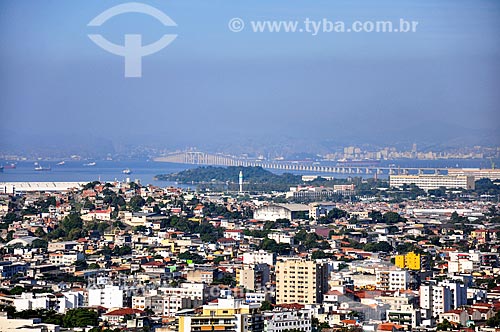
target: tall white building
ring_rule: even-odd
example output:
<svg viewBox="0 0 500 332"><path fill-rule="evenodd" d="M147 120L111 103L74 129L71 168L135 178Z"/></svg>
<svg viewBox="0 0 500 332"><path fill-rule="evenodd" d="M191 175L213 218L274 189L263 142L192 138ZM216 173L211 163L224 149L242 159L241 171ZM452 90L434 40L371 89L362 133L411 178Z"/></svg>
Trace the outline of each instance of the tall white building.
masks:
<svg viewBox="0 0 500 332"><path fill-rule="evenodd" d="M64 314L67 310L82 307L84 306L84 298L83 291L66 291L68 292L63 292L57 295L57 301L58 299L57 308L57 312Z"/></svg>
<svg viewBox="0 0 500 332"><path fill-rule="evenodd" d="M420 307L428 311L429 316L428 318L432 316L436 317L438 315L459 307L467 303L467 286L459 282L446 280L436 285L432 283L430 284L420 286Z"/></svg>
<svg viewBox="0 0 500 332"><path fill-rule="evenodd" d="M376 270L376 284L378 289L385 290L404 290L408 289L410 282L410 273L406 270Z"/></svg>
<svg viewBox="0 0 500 332"><path fill-rule="evenodd" d="M92 287L88 289L88 306L102 306L106 308L123 308L124 304L123 298L124 294L123 290L118 286L110 285L106 285L102 288L98 287Z"/></svg>

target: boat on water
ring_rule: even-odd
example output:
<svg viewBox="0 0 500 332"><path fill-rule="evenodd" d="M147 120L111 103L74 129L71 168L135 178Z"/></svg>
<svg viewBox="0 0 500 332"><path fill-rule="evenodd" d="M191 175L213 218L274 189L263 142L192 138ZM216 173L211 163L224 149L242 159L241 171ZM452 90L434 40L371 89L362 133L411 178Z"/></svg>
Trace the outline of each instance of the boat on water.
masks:
<svg viewBox="0 0 500 332"><path fill-rule="evenodd" d="M84 166L95 166L96 164L96 162L92 162L84 164Z"/></svg>
<svg viewBox="0 0 500 332"><path fill-rule="evenodd" d="M3 169L16 169L17 165L15 163L12 163L2 166Z"/></svg>
<svg viewBox="0 0 500 332"><path fill-rule="evenodd" d="M133 172L128 168L125 169L121 171L123 172L121 173L126 174L130 174Z"/></svg>
<svg viewBox="0 0 500 332"><path fill-rule="evenodd" d="M50 165L49 167L43 167L42 165L38 164L36 164L34 170L37 171L50 171L51 169Z"/></svg>
<svg viewBox="0 0 500 332"><path fill-rule="evenodd" d="M65 161L60 161L62 162L60 162L56 164L60 166L65 165Z"/></svg>

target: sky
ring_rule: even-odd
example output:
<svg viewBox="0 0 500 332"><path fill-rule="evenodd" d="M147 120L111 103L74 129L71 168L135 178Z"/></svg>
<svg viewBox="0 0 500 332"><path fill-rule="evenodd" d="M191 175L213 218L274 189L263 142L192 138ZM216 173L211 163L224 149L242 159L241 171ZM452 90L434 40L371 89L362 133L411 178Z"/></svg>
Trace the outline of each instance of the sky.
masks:
<svg viewBox="0 0 500 332"><path fill-rule="evenodd" d="M371 144L386 145L419 143L428 146L449 145L500 144L500 95L498 90L500 77L500 2L496 0L235 0L189 0L141 1L168 15L178 26L165 26L155 18L141 13L126 13L113 17L100 26L88 26L91 20L107 9L128 2L93 0L1 0L0 5L0 151L30 148L76 149L86 146L105 149L120 145L153 145L169 149L191 147L216 151L254 151L285 148L298 151L318 152L342 145ZM301 28L305 20L343 22L348 25L355 21L390 21L397 25L401 19L418 22L416 32L403 33L365 32L356 33L260 32L252 32L252 21L298 21ZM142 58L142 77L124 77L124 57L107 52L89 39L88 34L100 34L112 43L124 45L124 34L141 34L143 45L153 43L165 34L177 34L176 40L162 50ZM230 31L228 24L232 18L240 18L246 24L241 32Z"/></svg>

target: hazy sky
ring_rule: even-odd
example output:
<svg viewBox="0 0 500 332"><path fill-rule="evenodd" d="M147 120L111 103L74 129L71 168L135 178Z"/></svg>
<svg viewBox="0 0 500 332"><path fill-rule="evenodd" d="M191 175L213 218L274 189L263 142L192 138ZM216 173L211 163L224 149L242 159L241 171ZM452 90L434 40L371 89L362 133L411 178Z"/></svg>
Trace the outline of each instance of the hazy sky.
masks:
<svg viewBox="0 0 500 332"><path fill-rule="evenodd" d="M500 66L500 0L484 0L258 0L192 1L186 0L142 1L163 11L177 23L177 27L166 27L148 15L129 13L114 17L99 27L88 27L88 23L102 11L127 1L79 0L1 0L0 8L0 148L7 148L26 141L34 146L56 141L61 146L107 139L115 143L155 143L169 147L192 146L230 148L235 144L274 145L297 142L305 150L308 144L327 146L339 143L458 142L470 139L499 144ZM383 20L398 22L400 18L419 22L416 33L320 33L314 37L308 33L257 33L251 31L250 20L297 20L302 22L307 18L318 21L324 18L332 21ZM143 58L142 78L124 78L124 58L111 54L98 47L87 37L89 33L101 34L110 41L122 45L126 33L143 34L143 44L154 42L164 34L178 34L177 40L157 53ZM228 22L233 16L245 20L245 29L237 33L228 30Z"/></svg>

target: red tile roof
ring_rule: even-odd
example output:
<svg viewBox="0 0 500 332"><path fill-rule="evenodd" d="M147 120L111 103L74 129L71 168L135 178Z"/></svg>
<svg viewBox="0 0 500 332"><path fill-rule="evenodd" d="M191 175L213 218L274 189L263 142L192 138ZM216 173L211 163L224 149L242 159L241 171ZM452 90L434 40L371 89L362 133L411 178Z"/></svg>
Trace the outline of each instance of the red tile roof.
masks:
<svg viewBox="0 0 500 332"><path fill-rule="evenodd" d="M145 312L143 311L138 309L126 308L120 308L122 309L117 309L104 314L106 316L120 316L131 315L142 314Z"/></svg>

